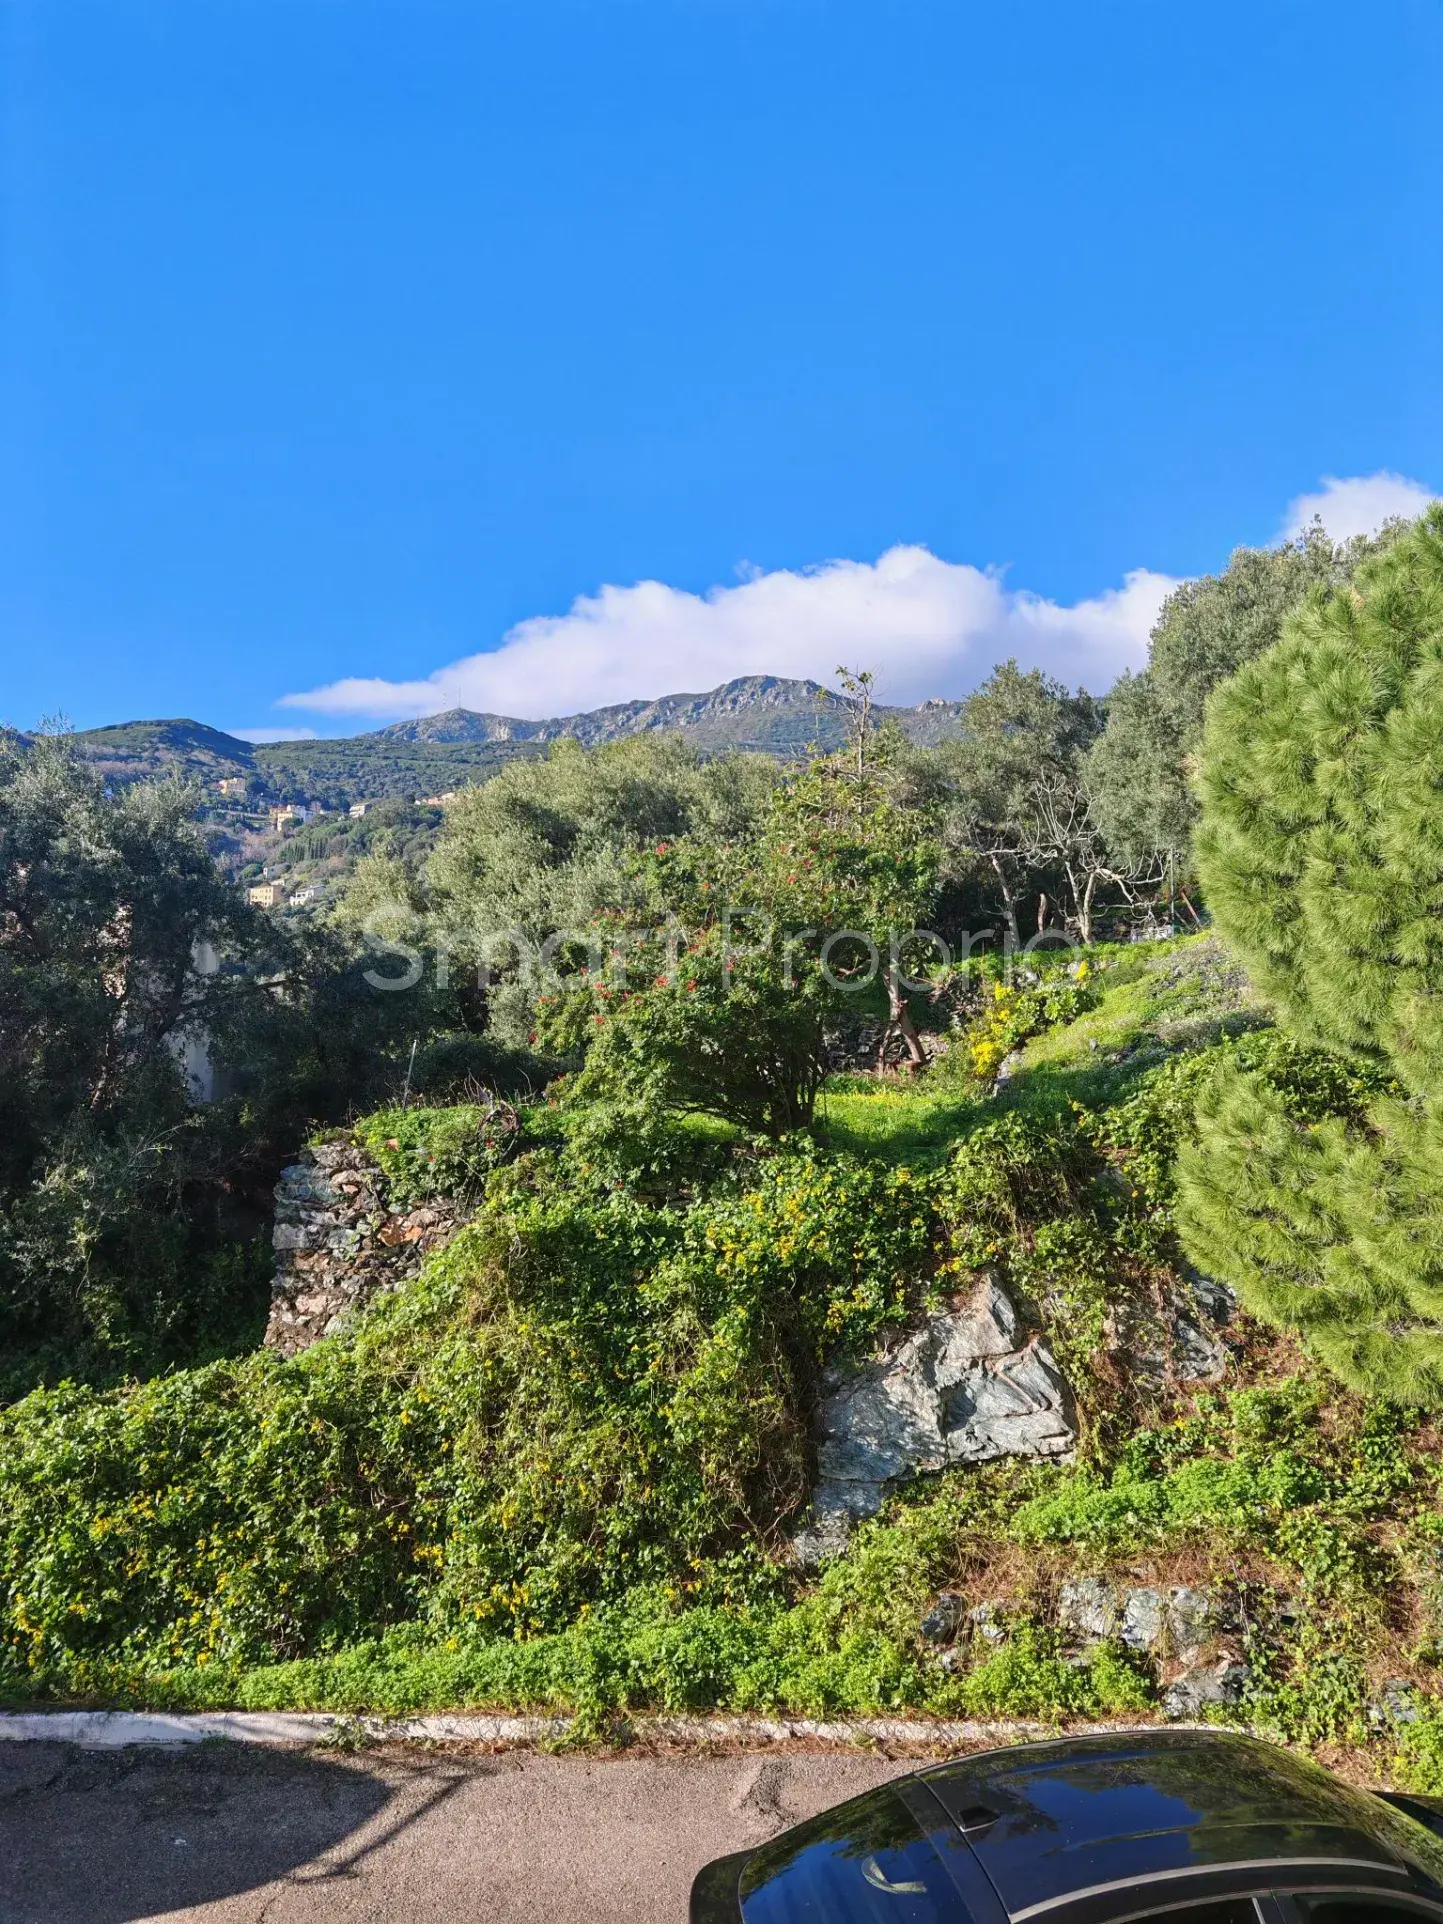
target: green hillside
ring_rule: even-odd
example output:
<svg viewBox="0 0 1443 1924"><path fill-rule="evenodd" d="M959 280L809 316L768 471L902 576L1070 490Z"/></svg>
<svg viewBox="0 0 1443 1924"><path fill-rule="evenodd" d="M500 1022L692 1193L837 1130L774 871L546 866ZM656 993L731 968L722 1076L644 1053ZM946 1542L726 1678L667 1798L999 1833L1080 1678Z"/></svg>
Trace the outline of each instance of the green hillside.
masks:
<svg viewBox="0 0 1443 1924"><path fill-rule="evenodd" d="M85 757L98 763L106 773L129 781L177 772L191 780L207 783L228 776L250 773L255 753L251 743L189 719L130 722L81 732L70 739Z"/></svg>
<svg viewBox="0 0 1443 1924"><path fill-rule="evenodd" d="M1123 1379L1107 1317L1138 1313L1181 1262L1170 1228L1173 1169L1190 1090L1230 1056L1295 1079L1302 1066L1213 939L1097 953L1082 1012L1042 1026L1002 1088L954 1075L931 1092L838 1078L823 1098L820 1148L788 1145L774 1161L717 1182L714 1132L692 1137L715 1170L682 1205L591 1188L551 1105L526 1110L521 1160L491 1176L473 1225L419 1280L290 1364L259 1355L106 1397L69 1389L35 1396L1 1420L0 1552L25 1612L3 1634L0 1676L11 1700L402 1712L476 1706L574 1711L597 1734L642 1709L1150 1720L1163 1713L1177 1656L1068 1628L1071 1594L1213 1599L1205 1650L1239 1653L1245 1694L1221 1715L1304 1747L1350 1748L1361 1767L1436 1788L1443 1715L1420 1627L1435 1609L1433 1431L1423 1416L1362 1403L1245 1316L1231 1325L1225 1383L1178 1389L1162 1377ZM995 1464L917 1480L815 1575L778 1561L753 1481L770 1452L774 1503L804 1469L779 1391L780 1339L748 1306L764 1283L827 1305L860 1344L901 1306L871 1280L956 1270L989 1260L1048 1333L1077 1388L1085 1445L1073 1465ZM443 1156L453 1182L468 1139L462 1110L383 1112L356 1131L413 1197ZM43 1475L58 1448L70 1466L63 1496ZM980 1040L996 1018L982 1007L968 1033Z"/></svg>
<svg viewBox="0 0 1443 1924"><path fill-rule="evenodd" d="M924 751L860 724L843 752L791 762L697 752L706 725L789 726L795 691L777 682L705 696L685 729L639 726L603 744L384 739L393 758L509 751L507 764L442 808L402 797L257 830L251 770L197 821L180 788L104 782L61 741L0 742L0 944L8 1058L0 1089L0 1697L11 1703L573 1712L576 1738L625 1738L634 1713L700 1711L1240 1724L1372 1778L1443 1792L1443 949L1438 942L1443 504L1410 528L1328 557L1348 592L1303 582L1276 620L1200 650L1234 606L1225 580L1179 593L1147 669L1108 705L1006 663L963 705L961 738ZM1145 737L1162 785L1141 810L1137 708L1181 687L1190 699ZM351 877L343 914L272 915L275 893ZM1284 587L1323 538L1229 566ZM216 866L206 836L279 885L250 902ZM208 737L175 736L176 754L215 754Z"/></svg>
<svg viewBox="0 0 1443 1924"><path fill-rule="evenodd" d="M278 801L316 801L330 807L344 807L358 800L402 798L412 800L486 780L510 759L546 752L540 745L499 742L455 743L398 741L380 734L357 737L261 744L254 750L254 766L266 785L267 796Z"/></svg>
<svg viewBox="0 0 1443 1924"><path fill-rule="evenodd" d="M242 775L248 779L247 799L255 806L311 801L335 810L358 800L415 799L483 781L512 758L543 754L548 743L569 736L592 748L647 733L677 730L695 747L708 755L743 749L794 759L814 749L831 753L845 740L851 711L843 699L814 682L757 676L732 681L706 695L680 695L616 705L572 716L531 721L458 709L351 737L252 744L191 721L134 722L77 733L73 744L114 780L136 780L173 772L201 785L209 800L217 799L219 781ZM931 745L957 731L960 703L932 701L913 709L879 707L878 716L894 719L918 745Z"/></svg>

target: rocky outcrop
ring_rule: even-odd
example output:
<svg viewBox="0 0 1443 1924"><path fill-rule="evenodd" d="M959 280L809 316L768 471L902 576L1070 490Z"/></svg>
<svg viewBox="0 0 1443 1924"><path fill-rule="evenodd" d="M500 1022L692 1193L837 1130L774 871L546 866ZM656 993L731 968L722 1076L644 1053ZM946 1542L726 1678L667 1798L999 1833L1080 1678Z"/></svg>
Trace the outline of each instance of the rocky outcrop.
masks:
<svg viewBox="0 0 1443 1924"><path fill-rule="evenodd" d="M273 1236L276 1264L265 1345L285 1356L293 1356L336 1328L345 1315L414 1276L426 1255L451 1238L463 1219L458 1203L438 1199L415 1207L389 1204L385 1177L363 1148L343 1140L312 1146L284 1171L277 1187Z"/></svg>
<svg viewBox="0 0 1443 1924"><path fill-rule="evenodd" d="M1151 1585L1122 1589L1095 1575L1063 1582L1057 1596L1058 1625L1071 1640L1084 1648L1113 1639L1135 1651L1193 1661L1216 1631L1221 1613L1217 1600L1208 1592L1181 1584L1164 1590Z"/></svg>
<svg viewBox="0 0 1443 1924"><path fill-rule="evenodd" d="M1198 1718L1210 1710L1238 1705L1251 1685L1251 1672L1239 1654L1239 1639L1224 1633L1239 1630L1235 1596L1228 1588L1212 1591L1186 1586L1126 1586L1099 1576L1083 1576L1063 1581L1057 1593L1055 1618L1071 1663L1084 1664L1088 1653L1105 1643L1120 1644L1142 1660L1163 1685L1160 1708L1169 1720ZM924 1643L941 1646L935 1659L948 1674L964 1674L977 1659L979 1642L1003 1642L1018 1624L1034 1620L1035 1600L995 1598L969 1608L961 1592L943 1592L921 1618L917 1632ZM1408 1681L1393 1678L1368 1713L1375 1726L1408 1720L1410 1705Z"/></svg>
<svg viewBox="0 0 1443 1924"><path fill-rule="evenodd" d="M953 1638L968 1615L968 1605L965 1597L957 1593L947 1592L941 1594L921 1619L919 1633L923 1640L934 1643L945 1643Z"/></svg>
<svg viewBox="0 0 1443 1924"><path fill-rule="evenodd" d="M1394 1677L1384 1680L1380 1694L1367 1705L1367 1720L1371 1728L1379 1730L1418 1722L1423 1713L1423 1706L1417 1685L1407 1678Z"/></svg>
<svg viewBox="0 0 1443 1924"><path fill-rule="evenodd" d="M1250 1681L1250 1673L1245 1665L1226 1657L1214 1664L1198 1666L1183 1673L1164 1692L1162 1702L1163 1714L1171 1720L1194 1718L1208 1710L1235 1705L1240 1701Z"/></svg>
<svg viewBox="0 0 1443 1924"><path fill-rule="evenodd" d="M1130 1347L1130 1365L1138 1375L1162 1383L1217 1382L1226 1374L1230 1357L1220 1333L1237 1312L1237 1301L1228 1287L1189 1269L1165 1294L1160 1316L1149 1318Z"/></svg>
<svg viewBox="0 0 1443 1924"><path fill-rule="evenodd" d="M819 1478L809 1514L792 1545L797 1559L807 1565L840 1551L855 1521L873 1514L892 1491L914 1475L1010 1455L1055 1458L1069 1454L1077 1441L1070 1396L1044 1338L1023 1340L1015 1307L990 1276L963 1305L930 1313L920 1327L887 1352L853 1369L827 1372L816 1424Z"/></svg>

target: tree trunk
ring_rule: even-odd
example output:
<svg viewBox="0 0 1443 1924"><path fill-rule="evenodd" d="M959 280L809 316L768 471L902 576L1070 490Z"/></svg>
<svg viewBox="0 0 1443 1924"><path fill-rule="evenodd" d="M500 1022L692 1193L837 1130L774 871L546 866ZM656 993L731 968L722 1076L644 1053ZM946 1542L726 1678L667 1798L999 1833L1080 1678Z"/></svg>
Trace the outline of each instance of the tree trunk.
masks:
<svg viewBox="0 0 1443 1924"><path fill-rule="evenodd" d="M1089 944L1092 939L1092 908L1094 893L1100 874L1099 870L1095 869L1090 872L1084 889L1079 899L1078 928L1080 937L1084 944Z"/></svg>
<svg viewBox="0 0 1443 1924"><path fill-rule="evenodd" d="M894 1034L900 1035L909 1058L909 1067L914 1071L925 1066L926 1057L910 1015L905 993L898 978L899 972L895 965L889 963L883 967L883 979L888 995L889 1015L880 1040L876 1065L878 1073L885 1069L888 1044Z"/></svg>
<svg viewBox="0 0 1443 1924"><path fill-rule="evenodd" d="M1015 899L1002 865L996 854L990 854L989 860L997 877L1003 899L1005 915L1012 953L1016 953L1021 947Z"/></svg>

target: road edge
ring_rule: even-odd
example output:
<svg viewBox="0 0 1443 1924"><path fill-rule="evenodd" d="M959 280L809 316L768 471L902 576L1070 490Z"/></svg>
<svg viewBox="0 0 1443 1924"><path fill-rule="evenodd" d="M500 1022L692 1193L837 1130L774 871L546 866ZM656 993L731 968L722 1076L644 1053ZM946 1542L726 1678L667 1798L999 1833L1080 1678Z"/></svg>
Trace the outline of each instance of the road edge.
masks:
<svg viewBox="0 0 1443 1924"><path fill-rule="evenodd" d="M576 1720L567 1715L527 1716L455 1713L396 1718L328 1712L199 1712L59 1711L0 1713L0 1742L52 1742L99 1750L138 1746L173 1746L220 1741L266 1746L402 1742L530 1748L563 1740L571 1734ZM789 1743L841 1748L892 1746L926 1749L952 1749L1020 1742L1064 1734L1057 1726L1021 1721L938 1721L910 1718L831 1720L745 1716L694 1717L655 1715L627 1719L628 1744L661 1744L701 1749L723 1746L757 1748ZM1122 1721L1068 1726L1067 1736L1156 1727Z"/></svg>

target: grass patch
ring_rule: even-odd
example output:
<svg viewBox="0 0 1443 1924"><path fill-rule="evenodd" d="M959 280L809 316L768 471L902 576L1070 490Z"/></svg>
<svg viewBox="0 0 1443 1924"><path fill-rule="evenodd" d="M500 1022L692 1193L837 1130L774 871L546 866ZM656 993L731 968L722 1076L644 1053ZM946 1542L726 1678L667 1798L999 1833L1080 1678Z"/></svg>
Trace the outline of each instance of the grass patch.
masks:
<svg viewBox="0 0 1443 1924"><path fill-rule="evenodd" d="M1266 1024L1270 1017L1212 935L1206 932L1156 943L1104 947L1095 951L1100 998L1097 1007L1025 1044L1017 1071L996 1097L999 1107L1052 1113L1078 1103L1098 1110L1123 1098L1136 1078L1176 1053L1204 1048L1228 1035Z"/></svg>
<svg viewBox="0 0 1443 1924"><path fill-rule="evenodd" d="M824 1085L817 1107L817 1133L828 1146L873 1160L925 1169L939 1167L986 1106L986 1097L954 1087L932 1088L925 1081L916 1084L859 1076L834 1076Z"/></svg>

